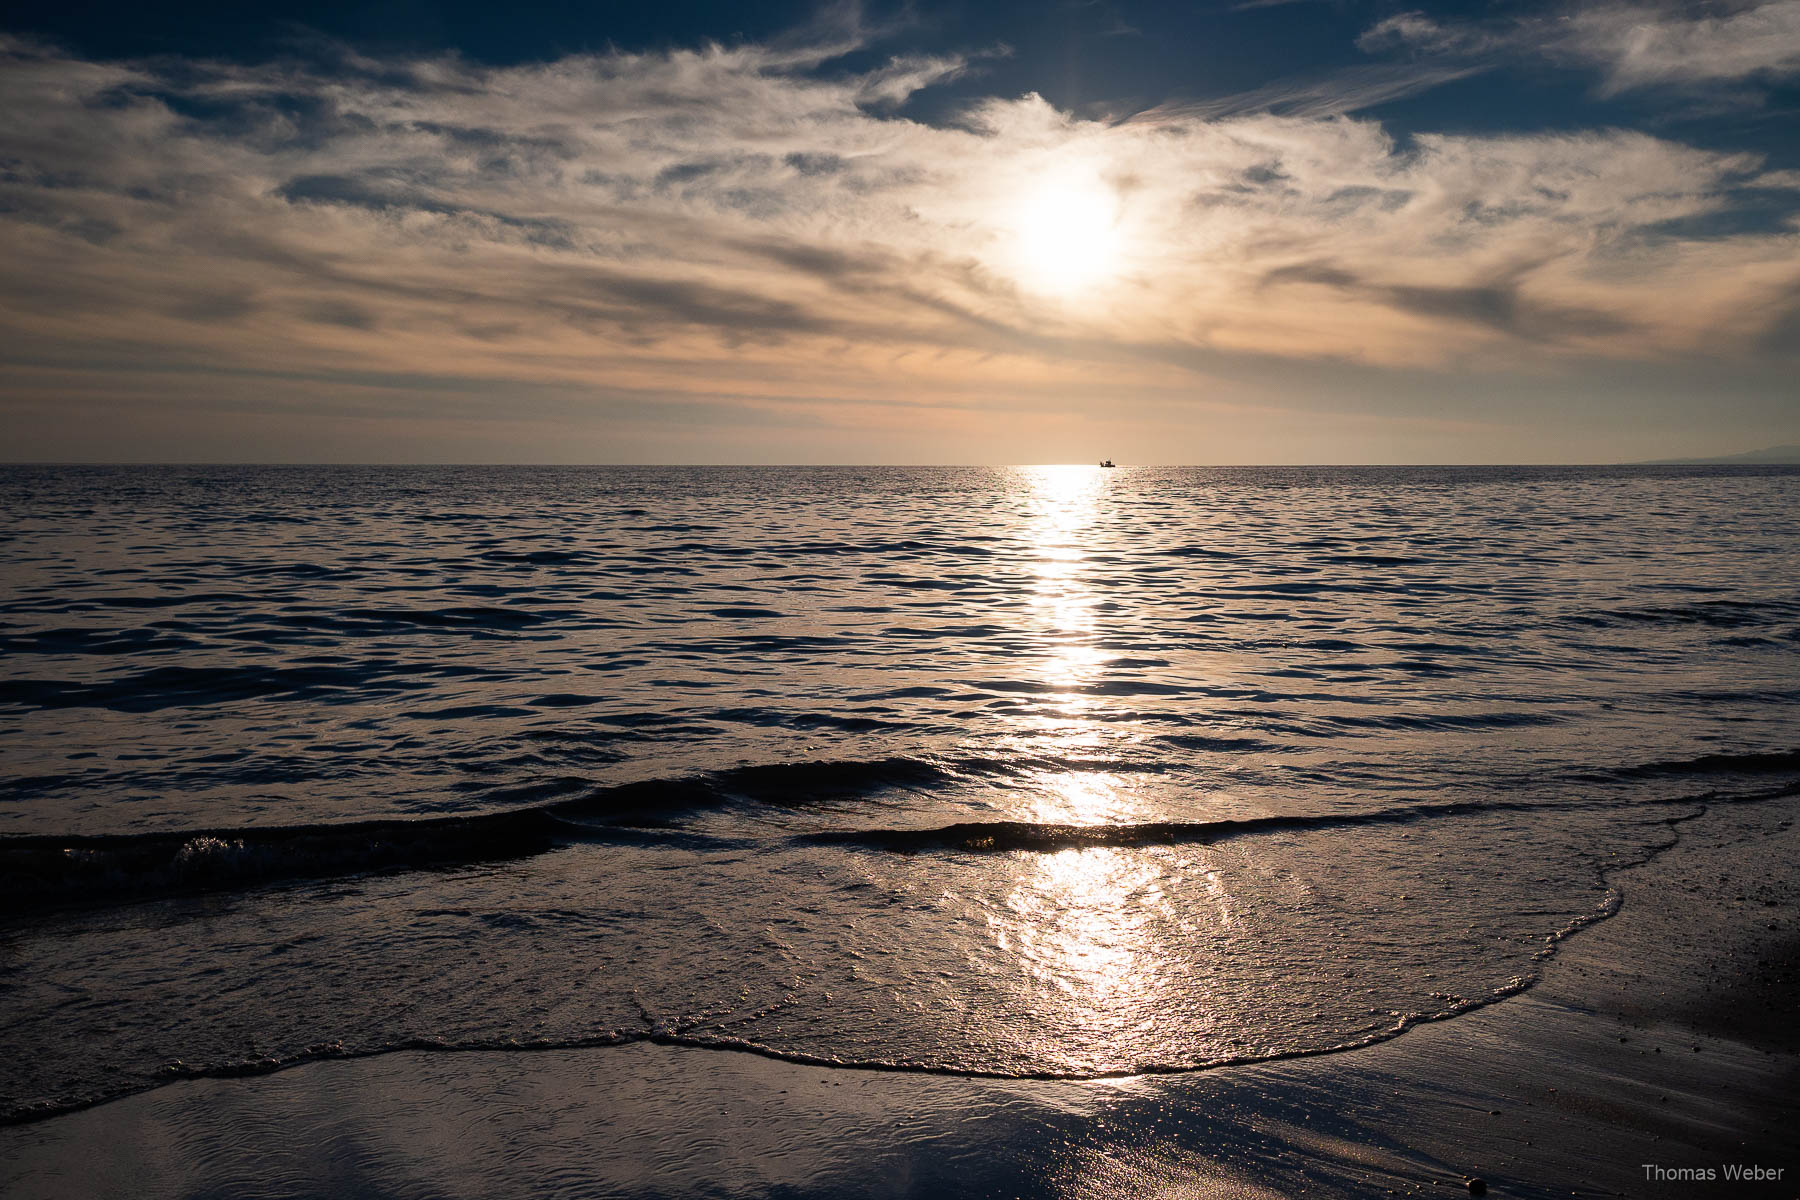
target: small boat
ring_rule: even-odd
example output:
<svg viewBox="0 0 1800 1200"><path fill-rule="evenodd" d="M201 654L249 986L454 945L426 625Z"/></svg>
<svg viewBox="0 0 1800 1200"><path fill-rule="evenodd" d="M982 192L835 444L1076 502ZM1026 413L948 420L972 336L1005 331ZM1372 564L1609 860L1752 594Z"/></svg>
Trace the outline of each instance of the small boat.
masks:
<svg viewBox="0 0 1800 1200"><path fill-rule="evenodd" d="M1102 468L1114 468L1115 464L1112 460L1108 459L1100 461L1099 466Z"/></svg>

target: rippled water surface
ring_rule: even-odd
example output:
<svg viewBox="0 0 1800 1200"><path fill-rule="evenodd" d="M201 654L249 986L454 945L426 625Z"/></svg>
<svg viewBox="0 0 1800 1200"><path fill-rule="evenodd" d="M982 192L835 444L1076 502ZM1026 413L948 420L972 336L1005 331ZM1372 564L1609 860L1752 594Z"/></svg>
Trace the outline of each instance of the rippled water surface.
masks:
<svg viewBox="0 0 1800 1200"><path fill-rule="evenodd" d="M1790 470L1115 470L1013 469L11 468L0 474L5 561L0 616L1 1103L16 1116L173 1077L406 1045L602 1044L648 1037L836 1062L1035 1076L1177 1069L1357 1044L1520 987L1554 938L1609 910L1606 870L1652 853L1704 805L1749 801L1800 780L1800 474Z"/></svg>

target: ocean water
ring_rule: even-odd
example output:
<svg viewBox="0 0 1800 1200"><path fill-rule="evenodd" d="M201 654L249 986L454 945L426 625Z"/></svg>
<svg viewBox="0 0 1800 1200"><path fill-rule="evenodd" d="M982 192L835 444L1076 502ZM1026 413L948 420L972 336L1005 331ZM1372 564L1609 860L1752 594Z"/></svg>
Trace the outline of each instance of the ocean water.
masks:
<svg viewBox="0 0 1800 1200"><path fill-rule="evenodd" d="M22 1120L173 1079L406 1047L608 1046L650 1040L835 1064L1037 1078L1173 1071L1359 1046L1526 988L1559 939L1618 906L1608 873L1669 846L1684 820L1800 787L1800 471L1785 469L31 468L0 470L0 1112Z"/></svg>

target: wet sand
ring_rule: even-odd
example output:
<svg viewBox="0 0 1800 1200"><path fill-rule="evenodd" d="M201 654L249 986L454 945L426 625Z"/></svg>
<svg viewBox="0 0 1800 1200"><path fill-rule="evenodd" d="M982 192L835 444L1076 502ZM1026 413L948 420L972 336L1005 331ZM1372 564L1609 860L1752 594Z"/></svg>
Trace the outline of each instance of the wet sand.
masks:
<svg viewBox="0 0 1800 1200"><path fill-rule="evenodd" d="M1258 1197L1464 1194L1472 1176L1493 1196L1800 1196L1800 866L1799 801L1722 807L1671 829L1672 849L1610 878L1625 900L1619 915L1563 941L1536 988L1495 1005L1356 1051L1195 1074L1075 1083L990 1080L807 1067L746 1054L644 1044L589 1051L418 1053L316 1063L259 1078L193 1080L35 1124L0 1129L0 1191L9 1196L929 1195ZM1732 1181L1732 1163L1781 1172L1778 1180Z"/></svg>

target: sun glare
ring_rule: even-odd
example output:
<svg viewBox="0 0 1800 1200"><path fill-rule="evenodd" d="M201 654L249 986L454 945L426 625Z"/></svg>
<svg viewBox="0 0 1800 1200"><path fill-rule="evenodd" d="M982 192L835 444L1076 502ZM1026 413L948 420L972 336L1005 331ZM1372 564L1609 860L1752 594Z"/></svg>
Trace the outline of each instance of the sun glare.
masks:
<svg viewBox="0 0 1800 1200"><path fill-rule="evenodd" d="M1094 286L1116 272L1121 248L1118 201L1112 189L1090 170L1066 169L1043 176L1021 199L1013 221L1020 278L1037 290L1066 295Z"/></svg>

